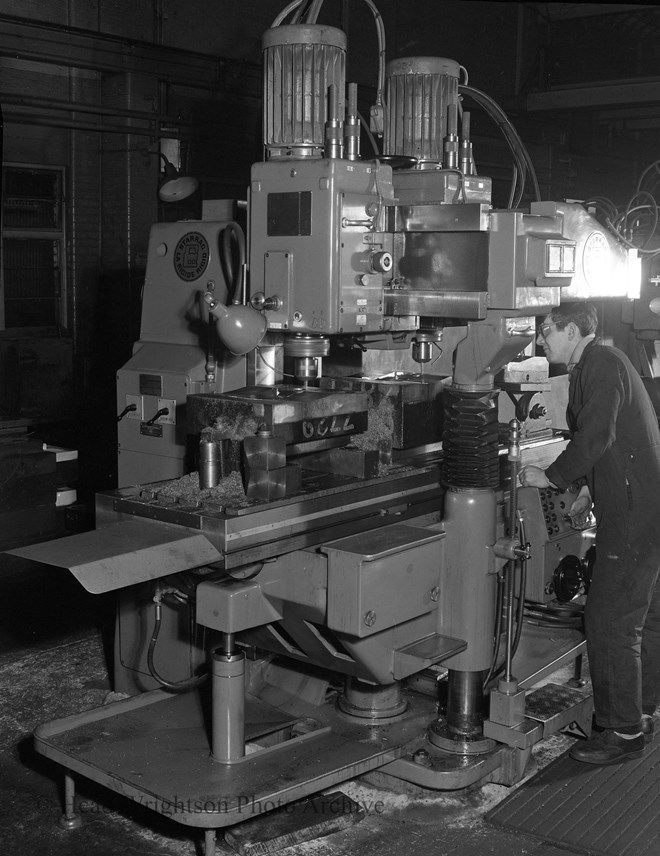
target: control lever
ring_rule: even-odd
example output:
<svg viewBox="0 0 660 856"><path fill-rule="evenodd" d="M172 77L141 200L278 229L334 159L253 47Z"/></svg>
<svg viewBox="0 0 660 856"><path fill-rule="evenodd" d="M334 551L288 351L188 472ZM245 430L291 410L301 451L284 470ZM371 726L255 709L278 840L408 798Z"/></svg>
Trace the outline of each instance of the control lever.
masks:
<svg viewBox="0 0 660 856"><path fill-rule="evenodd" d="M145 424L148 425L152 425L161 417L169 414L169 407L163 407L156 412L152 418L148 420Z"/></svg>
<svg viewBox="0 0 660 856"><path fill-rule="evenodd" d="M117 416L117 422L120 422L128 413L137 411L137 404L133 403L126 406L122 412Z"/></svg>

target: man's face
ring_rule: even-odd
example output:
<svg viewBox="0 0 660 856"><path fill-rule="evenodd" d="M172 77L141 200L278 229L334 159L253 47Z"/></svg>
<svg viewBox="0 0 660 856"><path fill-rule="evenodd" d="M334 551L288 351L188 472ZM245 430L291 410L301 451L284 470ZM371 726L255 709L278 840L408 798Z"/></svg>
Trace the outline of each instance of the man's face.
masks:
<svg viewBox="0 0 660 856"><path fill-rule="evenodd" d="M560 331L549 314L540 325L536 341L543 349L548 362L554 364L568 364L570 358L577 343L575 336L574 324L570 323Z"/></svg>

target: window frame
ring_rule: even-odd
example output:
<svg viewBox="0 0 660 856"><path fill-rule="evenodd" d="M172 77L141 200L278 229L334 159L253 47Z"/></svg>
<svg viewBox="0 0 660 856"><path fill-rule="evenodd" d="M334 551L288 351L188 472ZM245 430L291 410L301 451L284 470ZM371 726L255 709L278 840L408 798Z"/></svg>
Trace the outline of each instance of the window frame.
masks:
<svg viewBox="0 0 660 856"><path fill-rule="evenodd" d="M66 167L60 165L13 162L3 162L2 167L2 194L0 204L0 335L33 335L59 333L65 332L68 327L68 289L66 183ZM38 326L6 326L5 295L5 260L4 243L6 239L31 240L49 240L59 245L59 293L53 295L56 315L54 324ZM5 173L9 170L35 171L57 175L58 191L56 203L59 220L59 227L8 227L5 223Z"/></svg>

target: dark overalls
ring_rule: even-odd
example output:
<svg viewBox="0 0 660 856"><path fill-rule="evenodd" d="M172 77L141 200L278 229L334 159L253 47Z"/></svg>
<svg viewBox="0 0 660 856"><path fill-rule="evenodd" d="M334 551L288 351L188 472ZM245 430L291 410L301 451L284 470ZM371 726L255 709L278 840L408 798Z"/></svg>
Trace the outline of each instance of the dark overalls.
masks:
<svg viewBox="0 0 660 856"><path fill-rule="evenodd" d="M660 700L660 439L656 414L640 377L627 357L619 349L590 342L570 375L567 417L571 438L566 448L546 471L548 479L562 489L586 475L594 503L597 526L595 566L585 612L587 650L594 694L595 718L598 726L632 732L639 730L642 713L652 713Z"/></svg>

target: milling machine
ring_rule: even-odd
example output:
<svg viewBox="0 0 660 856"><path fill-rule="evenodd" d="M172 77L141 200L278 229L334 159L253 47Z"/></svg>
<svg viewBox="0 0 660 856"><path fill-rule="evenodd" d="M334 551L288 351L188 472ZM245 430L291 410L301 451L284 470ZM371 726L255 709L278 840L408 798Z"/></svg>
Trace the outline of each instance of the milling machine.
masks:
<svg viewBox="0 0 660 856"><path fill-rule="evenodd" d="M122 701L40 727L36 748L66 768L65 825L75 826L73 774L84 776L205 833L207 854L214 852L215 832L365 773L382 783L442 790L493 780L510 785L521 778L534 743L572 722L589 731L592 702L581 690L550 684L528 693L534 684L583 652L581 630L523 626L524 601L570 605L584 587L593 530L574 531L566 519L572 493L517 488L519 462L550 463L567 442L549 426L542 396L551 392L547 371L530 352L537 317L564 298L631 297L637 261L576 204L534 201L528 208L493 209L490 180L476 174L463 98L488 103L484 95L460 82L463 69L453 60L429 57L400 58L381 70L372 121L383 134L383 156L360 158L356 88L351 83L344 103L346 35L310 20L285 25L292 3L264 36L264 160L251 170L247 253L234 286L219 260L238 234L234 224L201 221L159 225L152 234L143 327L160 346L136 349L119 398L141 439L133 460L169 442L181 462L191 444L176 429L194 437L197 471L147 485L128 483L97 498L97 531L30 548L29 557L68 568L90 592L121 591L116 650L116 687L131 694ZM168 353L152 314L175 316L182 340ZM223 348L194 345L186 300L205 336L209 318ZM504 435L497 416L500 389L508 393L514 412ZM176 361L176 390L163 382ZM513 154L522 171L526 156L517 142Z"/></svg>

